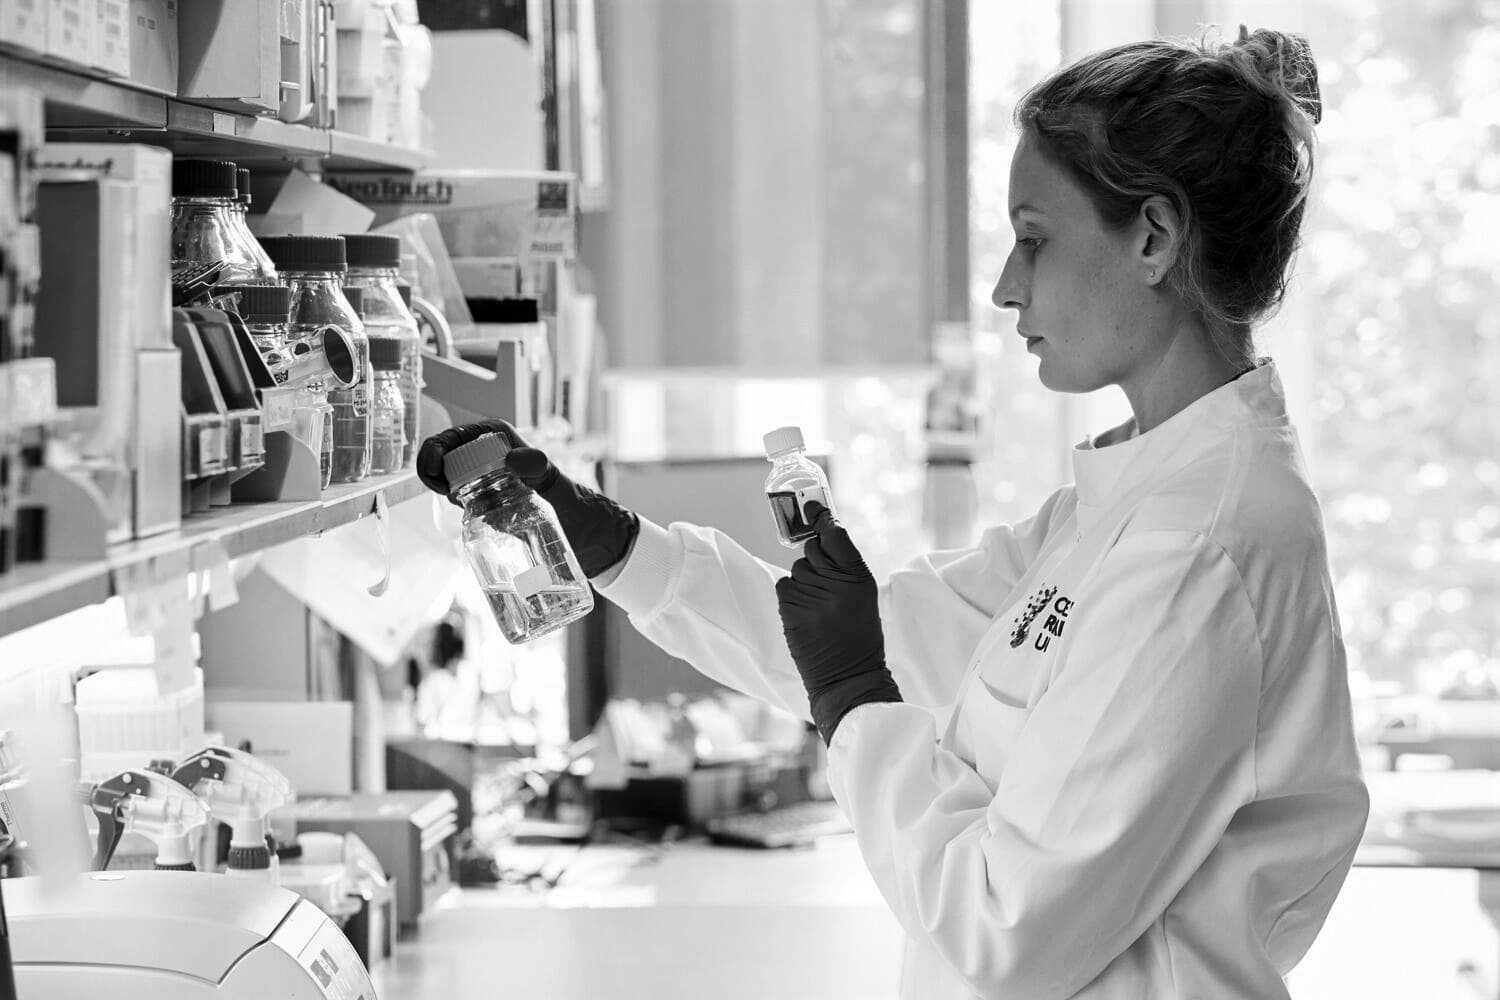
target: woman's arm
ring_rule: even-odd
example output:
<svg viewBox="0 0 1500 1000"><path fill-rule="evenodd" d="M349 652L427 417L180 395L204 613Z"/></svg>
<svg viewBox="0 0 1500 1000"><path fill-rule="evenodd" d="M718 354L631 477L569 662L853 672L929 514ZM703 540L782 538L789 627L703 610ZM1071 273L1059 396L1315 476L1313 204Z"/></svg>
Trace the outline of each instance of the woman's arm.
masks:
<svg viewBox="0 0 1500 1000"><path fill-rule="evenodd" d="M786 647L774 586L787 572L751 555L726 535L713 529L678 523L665 529L642 518L636 544L618 574L595 579L598 591L625 610L642 635L718 682L807 718L807 695ZM972 652L1008 593L1035 557L1051 525L1071 503L1070 488L1054 493L1037 515L1017 525L990 529L975 549L932 553L912 561L881 587L880 606L890 668L907 700L935 711L949 707Z"/></svg>
<svg viewBox="0 0 1500 1000"><path fill-rule="evenodd" d="M1079 596L1049 688L1028 711L1001 774L981 774L939 745L931 717L902 704L865 705L851 711L835 733L830 752L830 783L851 818L865 861L907 933L930 944L979 994L1065 998L1085 986L1154 922L1218 842L1235 812L1255 796L1255 743L1262 660L1255 619L1235 564L1211 541L1187 532L1150 532L1127 537L1105 558L1092 584ZM976 684L974 697L990 697Z"/></svg>

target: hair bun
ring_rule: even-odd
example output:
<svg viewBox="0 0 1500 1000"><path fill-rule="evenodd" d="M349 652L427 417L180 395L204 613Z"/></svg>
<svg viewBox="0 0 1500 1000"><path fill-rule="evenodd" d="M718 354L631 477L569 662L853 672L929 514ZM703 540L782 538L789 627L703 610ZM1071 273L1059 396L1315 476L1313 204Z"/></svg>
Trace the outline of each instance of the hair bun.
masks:
<svg viewBox="0 0 1500 1000"><path fill-rule="evenodd" d="M1251 32L1242 24L1231 50L1243 54L1268 84L1287 95L1295 106L1317 124L1322 119L1322 102L1316 65L1306 36L1261 28Z"/></svg>

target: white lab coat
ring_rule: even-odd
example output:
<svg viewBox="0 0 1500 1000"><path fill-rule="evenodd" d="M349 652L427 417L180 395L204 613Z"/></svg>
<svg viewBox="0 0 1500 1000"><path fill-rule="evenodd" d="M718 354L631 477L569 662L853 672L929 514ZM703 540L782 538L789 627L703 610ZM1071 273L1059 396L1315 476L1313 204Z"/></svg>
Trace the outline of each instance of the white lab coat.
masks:
<svg viewBox="0 0 1500 1000"><path fill-rule="evenodd" d="M860 706L838 726L829 755L829 779L875 881L909 937L900 995L912 1000L1007 999L1286 998L1283 976L1304 956L1341 887L1365 824L1368 803L1354 740L1344 652L1329 576L1320 508L1309 486L1275 366L1265 361L1147 433L1126 439L1128 425L1074 450L1075 483L1056 492L1031 520L987 531L977 549L928 554L896 573L880 592L888 661L906 702ZM677 523L667 530L645 521L631 557L600 586L646 636L709 676L807 718L807 699L782 635L773 583L782 574L716 531Z"/></svg>

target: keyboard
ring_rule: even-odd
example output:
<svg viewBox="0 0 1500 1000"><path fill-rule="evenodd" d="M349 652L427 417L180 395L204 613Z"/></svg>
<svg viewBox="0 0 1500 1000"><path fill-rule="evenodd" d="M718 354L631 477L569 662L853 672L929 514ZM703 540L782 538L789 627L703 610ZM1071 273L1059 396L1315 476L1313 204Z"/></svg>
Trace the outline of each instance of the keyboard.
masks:
<svg viewBox="0 0 1500 1000"><path fill-rule="evenodd" d="M709 819L705 825L710 840L715 843L764 848L775 848L807 845L823 837L852 832L851 828L839 805L830 801L814 801L793 804L764 811L741 813Z"/></svg>

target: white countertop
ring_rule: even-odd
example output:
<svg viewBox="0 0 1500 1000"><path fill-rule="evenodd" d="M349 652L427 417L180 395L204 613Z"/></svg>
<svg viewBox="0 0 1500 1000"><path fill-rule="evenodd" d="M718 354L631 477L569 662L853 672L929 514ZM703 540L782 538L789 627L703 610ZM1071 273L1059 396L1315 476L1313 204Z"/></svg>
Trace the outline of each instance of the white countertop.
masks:
<svg viewBox="0 0 1500 1000"><path fill-rule="evenodd" d="M826 839L815 848L767 851L715 847L700 841L680 843L658 852L631 847L531 848L502 856L502 861L532 870L549 862L571 864L556 888L543 894L518 887L454 890L423 918L419 935L399 945L395 958L377 967L374 978L381 1000L531 998L542 1000L597 1000L603 998L754 1000L883 1000L896 997L902 935L862 865L851 836Z"/></svg>

